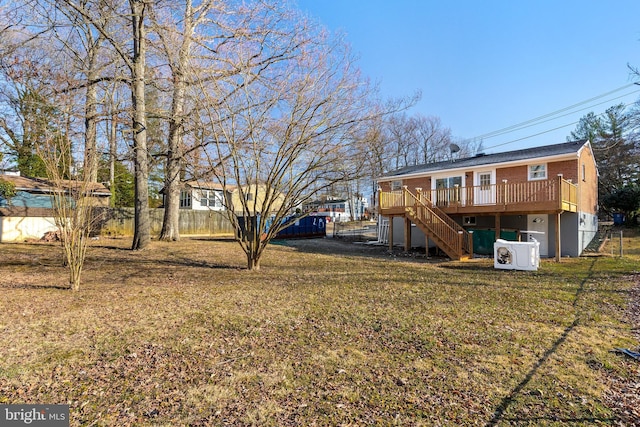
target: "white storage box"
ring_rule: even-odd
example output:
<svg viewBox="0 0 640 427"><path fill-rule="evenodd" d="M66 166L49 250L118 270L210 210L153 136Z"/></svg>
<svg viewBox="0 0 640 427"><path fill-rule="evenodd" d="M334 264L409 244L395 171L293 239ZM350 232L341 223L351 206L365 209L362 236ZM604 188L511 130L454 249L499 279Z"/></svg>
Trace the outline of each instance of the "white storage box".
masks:
<svg viewBox="0 0 640 427"><path fill-rule="evenodd" d="M506 241L499 238L494 244L494 267L498 269L509 269L535 271L539 266L540 258L539 247L540 243L534 239L529 242Z"/></svg>

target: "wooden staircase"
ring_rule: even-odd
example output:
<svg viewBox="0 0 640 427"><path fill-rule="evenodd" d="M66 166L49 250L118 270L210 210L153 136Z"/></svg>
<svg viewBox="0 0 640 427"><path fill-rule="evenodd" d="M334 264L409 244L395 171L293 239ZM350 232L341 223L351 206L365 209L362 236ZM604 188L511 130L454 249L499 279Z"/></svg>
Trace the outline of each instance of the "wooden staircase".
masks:
<svg viewBox="0 0 640 427"><path fill-rule="evenodd" d="M419 192L415 195L405 189L405 216L413 222L430 239L444 252L453 260L466 260L473 257L473 246L472 235L431 202L423 193Z"/></svg>

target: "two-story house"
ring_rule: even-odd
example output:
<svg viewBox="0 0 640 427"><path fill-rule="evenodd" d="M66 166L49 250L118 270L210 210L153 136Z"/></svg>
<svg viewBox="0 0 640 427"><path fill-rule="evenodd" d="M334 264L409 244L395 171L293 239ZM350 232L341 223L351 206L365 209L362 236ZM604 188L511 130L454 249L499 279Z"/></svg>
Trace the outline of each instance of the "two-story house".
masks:
<svg viewBox="0 0 640 427"><path fill-rule="evenodd" d="M391 247L399 236L407 250L416 239L424 241L428 248L430 242L444 251L451 259L465 259L473 256L473 238L468 229L493 229L497 240L503 228L514 230L524 239L535 239L540 242L540 255L548 257L579 256L597 232L598 172L590 141L576 141L506 152L407 167L390 173L378 179L380 215L389 219L389 243Z"/></svg>

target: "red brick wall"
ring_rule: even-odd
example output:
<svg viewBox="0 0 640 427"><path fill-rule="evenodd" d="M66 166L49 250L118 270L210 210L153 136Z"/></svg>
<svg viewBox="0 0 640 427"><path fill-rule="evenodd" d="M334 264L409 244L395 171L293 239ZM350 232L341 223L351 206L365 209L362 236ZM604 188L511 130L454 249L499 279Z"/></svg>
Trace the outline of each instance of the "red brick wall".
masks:
<svg viewBox="0 0 640 427"><path fill-rule="evenodd" d="M522 182L528 180L528 170L527 166L516 166L518 167L500 168L496 169L496 183L500 183L505 179L511 182Z"/></svg>
<svg viewBox="0 0 640 427"><path fill-rule="evenodd" d="M422 177L420 178L416 178L408 179L403 181L403 185L406 185L411 192L414 193L416 188L421 188L426 191L431 189L431 177Z"/></svg>
<svg viewBox="0 0 640 427"><path fill-rule="evenodd" d="M578 159L574 160L570 160L558 162L549 163L547 167L548 169L548 178L550 179L555 177L559 174L562 174L565 180L570 180L574 183L577 183L578 177Z"/></svg>

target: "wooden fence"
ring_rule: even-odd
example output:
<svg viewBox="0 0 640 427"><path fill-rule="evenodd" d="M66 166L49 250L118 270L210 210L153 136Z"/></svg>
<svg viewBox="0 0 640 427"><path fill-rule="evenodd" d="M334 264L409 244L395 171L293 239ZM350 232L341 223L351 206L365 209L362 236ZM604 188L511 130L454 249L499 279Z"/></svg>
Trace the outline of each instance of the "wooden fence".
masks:
<svg viewBox="0 0 640 427"><path fill-rule="evenodd" d="M225 213L216 211L179 210L179 230L181 235L221 235L234 234L234 228ZM134 208L100 208L96 213L101 218L99 226L100 230L100 234L114 236L128 236L133 235L134 227ZM164 209L160 208L156 209L150 209L150 222L151 234L156 236L159 235L162 228Z"/></svg>

